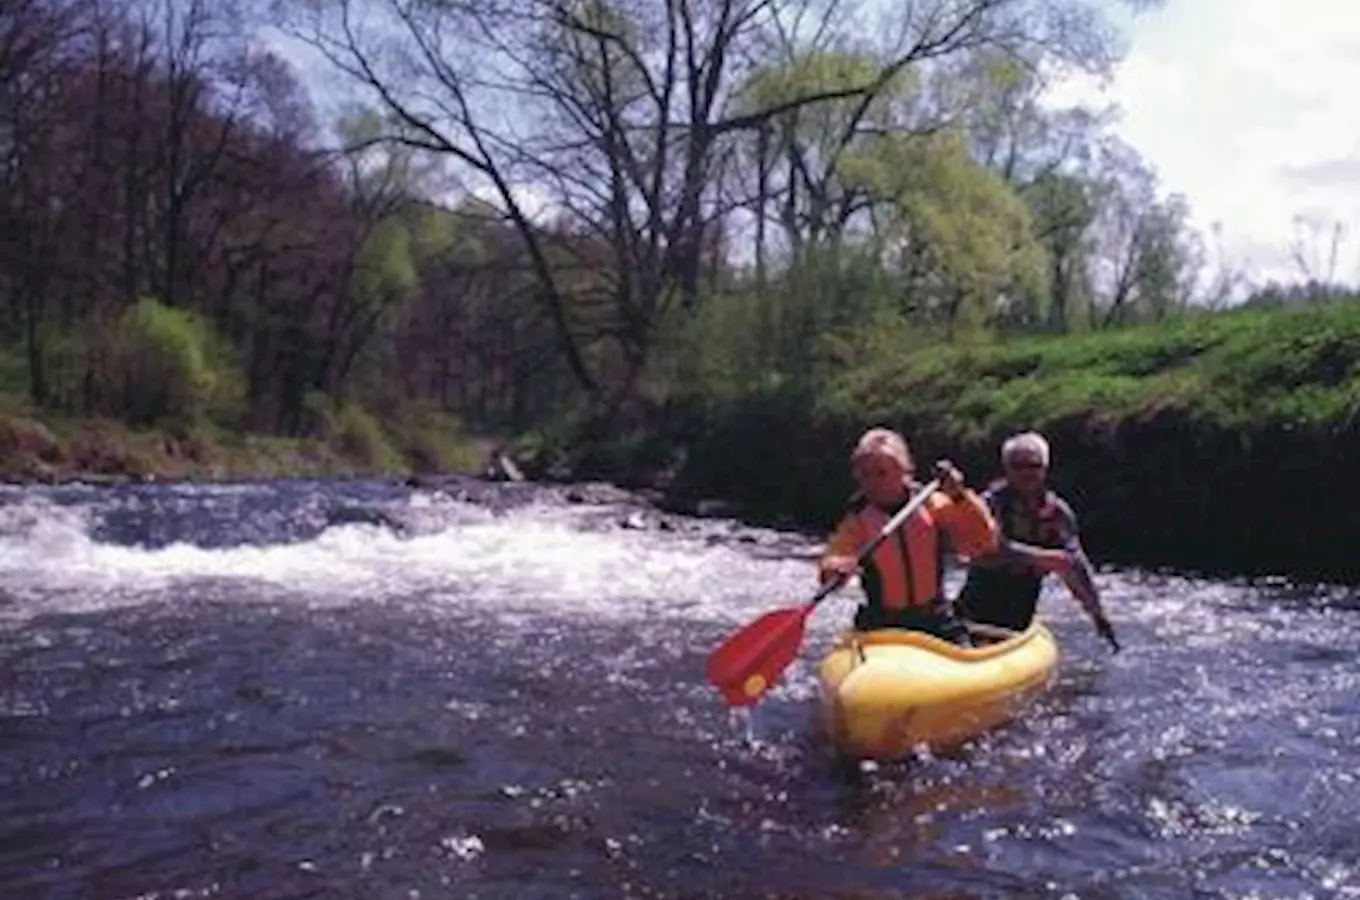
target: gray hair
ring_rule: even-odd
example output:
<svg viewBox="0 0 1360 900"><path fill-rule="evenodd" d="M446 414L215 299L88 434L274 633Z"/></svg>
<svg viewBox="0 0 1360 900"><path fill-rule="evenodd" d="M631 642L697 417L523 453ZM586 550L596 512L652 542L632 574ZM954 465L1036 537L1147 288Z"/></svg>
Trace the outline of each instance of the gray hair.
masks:
<svg viewBox="0 0 1360 900"><path fill-rule="evenodd" d="M1021 453L1028 453L1036 455L1042 462L1044 466L1048 466L1050 461L1050 446L1047 440L1035 430L1014 435L1004 442L1001 449L1001 458L1003 465Z"/></svg>

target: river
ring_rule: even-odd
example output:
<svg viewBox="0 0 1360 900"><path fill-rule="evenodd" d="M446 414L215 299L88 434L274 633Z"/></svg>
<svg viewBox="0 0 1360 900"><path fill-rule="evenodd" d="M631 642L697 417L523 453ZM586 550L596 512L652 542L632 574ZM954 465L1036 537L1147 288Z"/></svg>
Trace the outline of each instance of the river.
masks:
<svg viewBox="0 0 1360 900"><path fill-rule="evenodd" d="M1055 687L1014 722L953 753L855 769L837 764L815 729L813 666L854 608L849 590L819 608L789 679L750 713L725 710L702 676L708 650L758 613L808 598L815 542L801 536L661 513L619 492L451 481L436 490L375 481L0 489L0 898L167 898L922 898L1360 898L1360 590L1271 580L1239 583L1107 568L1097 577L1125 649L1113 656L1058 588L1048 588L1040 610L1059 637L1064 660Z"/></svg>

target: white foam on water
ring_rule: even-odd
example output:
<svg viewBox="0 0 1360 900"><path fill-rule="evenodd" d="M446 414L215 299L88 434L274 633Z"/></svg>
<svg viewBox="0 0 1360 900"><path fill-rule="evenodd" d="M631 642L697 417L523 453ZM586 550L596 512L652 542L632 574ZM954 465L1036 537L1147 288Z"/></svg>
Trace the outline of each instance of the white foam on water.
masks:
<svg viewBox="0 0 1360 900"><path fill-rule="evenodd" d="M631 516L627 509L533 503L499 512L437 493L418 492L385 513L412 526L410 535L371 523L338 523L307 539L284 543L205 547L183 542L161 547L126 546L96 539L96 506L62 506L32 494L0 506L0 619L25 618L37 612L94 609L166 600L166 592L190 592L199 581L228 582L228 596L329 604L364 603L423 592L434 602L484 605L506 616L532 616L547 612L618 619L674 616L729 625L743 623L763 611L806 601L817 589L808 559L759 558L750 544L680 531L608 526ZM1107 610L1135 654L1162 645L1210 647L1257 644L1280 626L1332 636L1348 630L1316 613L1253 610L1249 616L1234 608L1244 591L1221 583L1103 573L1098 576ZM1039 614L1050 621L1066 621L1077 634L1090 629L1085 616L1056 583L1048 583ZM845 624L861 590L852 584L830 599L811 625L825 636ZM960 586L963 573L955 569L946 580L952 595Z"/></svg>
<svg viewBox="0 0 1360 900"><path fill-rule="evenodd" d="M183 542L152 548L107 543L94 539L88 509L64 507L33 498L0 509L0 589L11 601L8 617L27 612L96 608L144 602L150 594L204 580L229 580L337 603L354 603L428 590L453 602L489 601L508 611L554 609L572 613L627 618L655 614L659 606L695 617L740 620L754 608L781 597L799 601L815 587L807 561L759 560L740 549L673 534L659 535L640 529L582 530L580 508L530 505L497 514L475 504L452 501L436 504L417 494L409 504L410 519L422 521L421 533L409 537L377 525L349 523L328 527L313 538L289 543L206 548Z"/></svg>

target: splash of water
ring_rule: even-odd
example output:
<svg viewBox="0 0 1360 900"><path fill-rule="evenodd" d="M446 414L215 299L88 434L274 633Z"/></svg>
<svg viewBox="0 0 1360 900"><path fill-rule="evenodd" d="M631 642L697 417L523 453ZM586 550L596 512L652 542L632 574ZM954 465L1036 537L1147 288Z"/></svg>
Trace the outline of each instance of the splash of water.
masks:
<svg viewBox="0 0 1360 900"><path fill-rule="evenodd" d="M352 522L331 525L304 539L259 544L246 542L206 547L181 539L159 547L119 544L97 537L100 513L85 505L59 505L37 496L0 507L0 582L13 604L7 613L53 609L58 597L69 611L143 602L189 582L216 581L340 604L423 592L446 598L475 596L509 614L550 609L617 620L676 613L737 622L757 604L775 602L807 578L805 563L755 561L739 547L694 536L670 535L661 543L646 529L582 527L582 519L600 512L537 502L503 512L441 496L416 492L382 511L383 524ZM761 578L730 577L759 565ZM787 592L770 585L789 584Z"/></svg>

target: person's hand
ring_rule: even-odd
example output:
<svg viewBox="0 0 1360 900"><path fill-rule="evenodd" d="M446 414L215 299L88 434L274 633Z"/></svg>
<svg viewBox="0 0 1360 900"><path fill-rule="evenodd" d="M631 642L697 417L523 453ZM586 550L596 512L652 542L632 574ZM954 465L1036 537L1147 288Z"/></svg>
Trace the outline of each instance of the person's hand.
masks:
<svg viewBox="0 0 1360 900"><path fill-rule="evenodd" d="M1102 614L1095 617L1094 623L1098 634L1103 639L1109 644L1113 653L1119 652L1120 646L1111 624L1105 616Z"/></svg>
<svg viewBox="0 0 1360 900"><path fill-rule="evenodd" d="M1052 573L1062 576L1072 571L1075 564L1073 557L1065 550L1053 550L1042 553L1038 561L1038 568L1047 573Z"/></svg>
<svg viewBox="0 0 1360 900"><path fill-rule="evenodd" d="M962 496L965 484L963 474L948 460L941 460L936 463L935 470L935 475L939 483L939 490L952 499L956 499Z"/></svg>
<svg viewBox="0 0 1360 900"><path fill-rule="evenodd" d="M837 577L848 578L858 573L860 568L858 560L855 556L841 555L833 555L822 561L821 568L821 581L825 582Z"/></svg>

